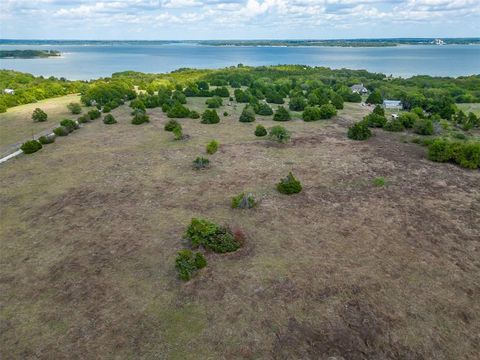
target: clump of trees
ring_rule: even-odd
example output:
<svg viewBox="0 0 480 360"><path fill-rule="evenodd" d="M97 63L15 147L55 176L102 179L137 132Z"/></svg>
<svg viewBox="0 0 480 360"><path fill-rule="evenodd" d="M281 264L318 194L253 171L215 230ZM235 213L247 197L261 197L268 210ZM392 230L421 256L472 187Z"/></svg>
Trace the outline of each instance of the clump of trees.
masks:
<svg viewBox="0 0 480 360"><path fill-rule="evenodd" d="M43 122L47 121L48 117L48 116L42 109L38 108L37 108L33 111L32 116L32 120L35 122Z"/></svg>
<svg viewBox="0 0 480 360"><path fill-rule="evenodd" d="M428 148L428 153L427 155L430 160L438 162L453 162L465 168L474 169L480 168L480 142L476 141L467 142L457 141L453 141L446 139L436 139Z"/></svg>

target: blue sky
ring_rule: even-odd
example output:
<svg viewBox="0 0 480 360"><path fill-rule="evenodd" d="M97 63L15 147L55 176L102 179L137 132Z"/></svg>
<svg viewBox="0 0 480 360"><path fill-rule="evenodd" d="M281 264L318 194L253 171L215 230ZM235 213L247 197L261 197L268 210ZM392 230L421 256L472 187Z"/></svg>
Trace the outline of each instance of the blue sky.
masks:
<svg viewBox="0 0 480 360"><path fill-rule="evenodd" d="M110 1L88 0L0 0L0 38L31 39L144 39L148 40L177 39L308 39L402 37L480 37L480 0L116 0Z"/></svg>

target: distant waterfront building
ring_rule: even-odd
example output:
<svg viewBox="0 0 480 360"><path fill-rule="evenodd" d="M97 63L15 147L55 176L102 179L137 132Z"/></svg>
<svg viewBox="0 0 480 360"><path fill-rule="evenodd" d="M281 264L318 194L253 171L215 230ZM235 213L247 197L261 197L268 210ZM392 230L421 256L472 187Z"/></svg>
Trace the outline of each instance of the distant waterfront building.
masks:
<svg viewBox="0 0 480 360"><path fill-rule="evenodd" d="M446 43L441 39L436 39L432 42L436 45L445 45Z"/></svg>
<svg viewBox="0 0 480 360"><path fill-rule="evenodd" d="M368 93L368 89L363 86L365 85L361 84L357 84L352 86L351 87L352 92L360 94L360 95Z"/></svg>
<svg viewBox="0 0 480 360"><path fill-rule="evenodd" d="M383 103L383 107L386 109L401 109L402 107L401 101L399 100L384 100Z"/></svg>
<svg viewBox="0 0 480 360"><path fill-rule="evenodd" d="M4 93L10 95L14 95L15 93L14 89L6 88L5 90L4 88Z"/></svg>

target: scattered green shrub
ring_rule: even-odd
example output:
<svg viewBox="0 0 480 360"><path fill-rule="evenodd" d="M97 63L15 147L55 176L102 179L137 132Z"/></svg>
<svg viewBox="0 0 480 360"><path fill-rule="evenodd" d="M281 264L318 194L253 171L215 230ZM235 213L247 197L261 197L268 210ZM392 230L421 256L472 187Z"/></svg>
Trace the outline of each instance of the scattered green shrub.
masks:
<svg viewBox="0 0 480 360"><path fill-rule="evenodd" d="M414 123L413 126L413 130L416 134L423 135L432 135L434 132L434 128L432 120L428 119L423 119L417 118Z"/></svg>
<svg viewBox="0 0 480 360"><path fill-rule="evenodd" d="M380 128L384 127L387 122L386 118L383 116L376 113L371 113L366 116L363 119L367 125L369 127L376 128Z"/></svg>
<svg viewBox="0 0 480 360"><path fill-rule="evenodd" d="M280 193L289 195L292 194L301 192L302 188L302 186L300 182L295 178L291 172L290 172L286 178L281 179L279 183L277 185L277 189Z"/></svg>
<svg viewBox="0 0 480 360"><path fill-rule="evenodd" d="M273 111L271 107L266 103L262 102L259 102L255 107L255 113L262 116L268 116L273 115Z"/></svg>
<svg viewBox="0 0 480 360"><path fill-rule="evenodd" d="M207 110L209 109L205 110L203 114L202 113L202 118L201 123L204 124L215 124L220 122L220 119L215 109Z"/></svg>
<svg viewBox="0 0 480 360"><path fill-rule="evenodd" d="M55 139L56 135L54 134L50 134L48 135L40 136L38 140L42 145L50 144L51 143L55 142Z"/></svg>
<svg viewBox="0 0 480 360"><path fill-rule="evenodd" d="M289 141L290 139L290 134L284 127L280 126L275 126L270 129L269 134L269 138L280 143L285 143Z"/></svg>
<svg viewBox="0 0 480 360"><path fill-rule="evenodd" d="M206 104L208 108L218 108L223 105L223 101L221 97L217 96L215 96L206 100Z"/></svg>
<svg viewBox="0 0 480 360"><path fill-rule="evenodd" d="M63 126L56 127L58 128L53 129L53 133L57 136L67 136L70 132L67 128Z"/></svg>
<svg viewBox="0 0 480 360"><path fill-rule="evenodd" d="M219 226L213 223L203 219L199 219L193 218L187 229L185 236L186 239L190 240L193 246L202 246L206 249L219 253L233 252L239 249L241 244L238 242L230 231L224 227Z"/></svg>
<svg viewBox="0 0 480 360"><path fill-rule="evenodd" d="M73 132L76 129L78 129L79 125L74 121L70 119L65 119L60 122L60 126L66 127L69 132Z"/></svg>
<svg viewBox="0 0 480 360"><path fill-rule="evenodd" d="M321 115L320 108L313 106L309 106L305 108L302 114L302 116L303 120L307 122L316 121L321 119Z"/></svg>
<svg viewBox="0 0 480 360"><path fill-rule="evenodd" d="M35 140L30 140L24 143L23 143L20 149L26 154L31 154L36 152L42 148L42 144L39 141Z"/></svg>
<svg viewBox="0 0 480 360"><path fill-rule="evenodd" d="M97 109L93 109L88 112L89 119L93 120L97 119L101 117L101 114L99 110Z"/></svg>
<svg viewBox="0 0 480 360"><path fill-rule="evenodd" d="M82 111L81 105L78 103L74 103L72 102L67 105L68 110L73 114L80 114Z"/></svg>
<svg viewBox="0 0 480 360"><path fill-rule="evenodd" d="M173 119L171 119L165 124L164 129L166 131L173 131L174 128L180 125L178 121Z"/></svg>
<svg viewBox="0 0 480 360"><path fill-rule="evenodd" d="M89 114L85 114L83 115L79 117L78 117L77 121L80 123L86 123L91 122L91 120L89 116L87 115Z"/></svg>
<svg viewBox="0 0 480 360"><path fill-rule="evenodd" d="M251 106L247 105L248 106L245 106L240 116L239 121L242 122L251 122L255 121L255 113Z"/></svg>
<svg viewBox="0 0 480 360"><path fill-rule="evenodd" d="M112 110L111 109L109 105L104 105L103 109L102 110L103 113L108 113Z"/></svg>
<svg viewBox="0 0 480 360"><path fill-rule="evenodd" d="M324 104L319 107L320 112L320 118L323 119L329 119L337 115L337 109L331 104Z"/></svg>
<svg viewBox="0 0 480 360"><path fill-rule="evenodd" d="M361 141L362 140L366 140L372 136L372 133L365 122L361 121L356 123L348 128L348 130L347 134L348 138Z"/></svg>
<svg viewBox="0 0 480 360"><path fill-rule="evenodd" d="M133 109L138 109L146 111L146 107L145 105L141 99L138 98L133 100L130 103L130 107Z"/></svg>
<svg viewBox="0 0 480 360"><path fill-rule="evenodd" d="M178 275L181 280L187 281L191 279L192 275L200 269L206 267L207 263L206 259L202 254L198 252L194 253L187 249L178 252L177 257L175 261L175 267L177 271Z"/></svg>
<svg viewBox="0 0 480 360"><path fill-rule="evenodd" d="M142 111L137 111L139 112L136 112L131 121L131 123L135 125L139 125L144 123L148 123L149 121L149 117L146 113Z"/></svg>
<svg viewBox="0 0 480 360"><path fill-rule="evenodd" d="M183 133L182 127L179 123L177 126L173 128L172 132L174 136L174 140L182 140L184 138Z"/></svg>
<svg viewBox="0 0 480 360"><path fill-rule="evenodd" d="M198 119L200 118L200 114L196 111L195 110L191 110L190 113L189 117L192 119Z"/></svg>
<svg viewBox="0 0 480 360"><path fill-rule="evenodd" d="M103 119L103 123L106 124L116 124L117 122L113 115L111 114L107 114Z"/></svg>
<svg viewBox="0 0 480 360"><path fill-rule="evenodd" d="M253 208L256 204L255 200L252 194L250 194L242 193L232 198L232 208L236 208L245 209Z"/></svg>
<svg viewBox="0 0 480 360"><path fill-rule="evenodd" d="M373 182L374 186L378 187L382 187L385 186L386 182L384 178L382 177L378 177L373 180Z"/></svg>
<svg viewBox="0 0 480 360"><path fill-rule="evenodd" d="M48 116L44 111L39 108L37 108L33 111L32 116L32 120L35 122L43 122L47 121L48 117Z"/></svg>
<svg viewBox="0 0 480 360"><path fill-rule="evenodd" d="M258 137L262 137L267 135L267 131L263 125L258 125L255 130L254 134Z"/></svg>
<svg viewBox="0 0 480 360"><path fill-rule="evenodd" d="M224 118L225 117L229 115L228 112L225 111L223 114Z"/></svg>
<svg viewBox="0 0 480 360"><path fill-rule="evenodd" d="M275 112L273 118L274 121L287 121L291 120L291 115L289 111L284 107L283 106L279 106Z"/></svg>
<svg viewBox="0 0 480 360"><path fill-rule="evenodd" d="M207 144L206 147L206 152L209 154L213 154L217 152L219 145L219 143L215 140L213 140Z"/></svg>
<svg viewBox="0 0 480 360"><path fill-rule="evenodd" d="M303 111L307 104L307 102L305 98L301 96L295 96L290 99L289 105L289 109L293 111Z"/></svg>
<svg viewBox="0 0 480 360"><path fill-rule="evenodd" d="M455 139L462 140L466 140L467 138L467 136L463 133L459 132L455 132L450 135Z"/></svg>
<svg viewBox="0 0 480 360"><path fill-rule="evenodd" d="M167 112L167 116L170 118L186 118L190 116L190 110L179 102L175 102L175 103Z"/></svg>
<svg viewBox="0 0 480 360"><path fill-rule="evenodd" d="M383 126L384 130L392 132L400 132L405 130L405 128L402 122L398 119L394 119L389 121Z"/></svg>
<svg viewBox="0 0 480 360"><path fill-rule="evenodd" d="M197 157L193 162L193 165L194 169L198 170L207 168L208 167L210 163L209 159L201 157Z"/></svg>
<svg viewBox="0 0 480 360"><path fill-rule="evenodd" d="M427 156L430 160L438 162L453 162L463 167L471 169L476 169L480 167L480 142L464 142L452 141L445 139L436 139L428 148L428 152Z"/></svg>

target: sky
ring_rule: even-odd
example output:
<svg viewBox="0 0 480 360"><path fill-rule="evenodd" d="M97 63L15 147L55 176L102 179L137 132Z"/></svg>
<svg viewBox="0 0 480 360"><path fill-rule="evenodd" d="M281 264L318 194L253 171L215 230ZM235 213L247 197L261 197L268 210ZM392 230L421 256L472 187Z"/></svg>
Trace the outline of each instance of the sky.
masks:
<svg viewBox="0 0 480 360"><path fill-rule="evenodd" d="M92 0L0 0L0 39L25 39L160 40L233 39L326 39L359 38L417 37L480 37L480 0L116 0L110 1Z"/></svg>

